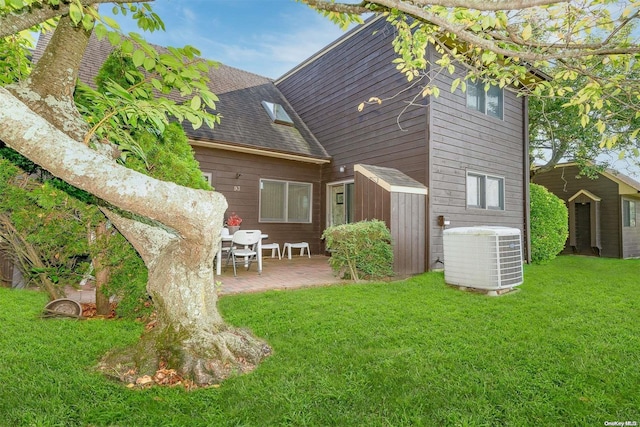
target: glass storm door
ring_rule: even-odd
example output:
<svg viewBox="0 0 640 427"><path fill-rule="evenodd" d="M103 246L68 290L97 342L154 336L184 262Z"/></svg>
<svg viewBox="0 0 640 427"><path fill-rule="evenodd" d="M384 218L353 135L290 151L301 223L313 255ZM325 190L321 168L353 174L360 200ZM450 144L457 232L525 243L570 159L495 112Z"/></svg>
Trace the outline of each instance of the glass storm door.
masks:
<svg viewBox="0 0 640 427"><path fill-rule="evenodd" d="M345 182L347 183L332 184L328 185L327 195L328 193L329 221L329 226L335 225L339 225L353 222L354 216L354 182Z"/></svg>

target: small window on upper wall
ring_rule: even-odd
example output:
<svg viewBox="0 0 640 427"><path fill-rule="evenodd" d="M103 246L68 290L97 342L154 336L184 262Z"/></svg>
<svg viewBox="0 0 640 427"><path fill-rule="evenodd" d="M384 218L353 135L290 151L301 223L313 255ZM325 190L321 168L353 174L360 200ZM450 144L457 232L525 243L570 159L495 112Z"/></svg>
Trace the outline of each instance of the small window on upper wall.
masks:
<svg viewBox="0 0 640 427"><path fill-rule="evenodd" d="M275 123L293 126L293 121L284 109L282 105L275 103L265 101L261 101L263 106L269 115L272 121Z"/></svg>
<svg viewBox="0 0 640 427"><path fill-rule="evenodd" d="M623 200L623 227L636 227L636 202L629 200Z"/></svg>
<svg viewBox="0 0 640 427"><path fill-rule="evenodd" d="M470 80L467 84L467 107L474 109L485 114L499 119L503 119L503 90L497 86L491 85L487 91L485 91L485 84L480 81L473 82Z"/></svg>
<svg viewBox="0 0 640 427"><path fill-rule="evenodd" d="M504 178L486 175L478 173L469 172L467 175L467 184L466 188L467 196L467 207L472 208L495 210L504 210Z"/></svg>
<svg viewBox="0 0 640 427"><path fill-rule="evenodd" d="M208 172L203 172L202 175L205 180L206 180L209 185L213 185L212 180L212 173Z"/></svg>

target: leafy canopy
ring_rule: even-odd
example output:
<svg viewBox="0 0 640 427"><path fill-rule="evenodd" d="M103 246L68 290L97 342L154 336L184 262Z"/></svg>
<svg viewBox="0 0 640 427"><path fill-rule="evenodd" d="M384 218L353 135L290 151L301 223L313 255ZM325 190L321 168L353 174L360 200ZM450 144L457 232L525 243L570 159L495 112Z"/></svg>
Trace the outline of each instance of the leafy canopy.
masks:
<svg viewBox="0 0 640 427"><path fill-rule="evenodd" d="M209 69L217 63L199 58L200 52L192 46L161 48L149 44L139 33L122 34L118 24L113 18L98 14L97 5L106 1L64 0L0 0L0 49L0 56L5 64L19 64L6 67L7 73L3 74L2 83L6 84L24 80L28 74L28 62L24 61L28 49L34 47L28 31L46 31L55 28L58 17L66 13L75 24L93 32L101 40L108 40L111 45L120 49L121 55L134 65L126 70L120 80L108 79L101 81L102 90L97 91L79 84L77 98L88 100L98 107L90 111L86 109L81 111L91 126L84 139L85 144L97 141L107 141L122 145L123 152L135 152L140 155L130 134L131 128L152 128L161 134L172 118L190 122L195 129L205 124L211 127L219 123L220 116L214 113L218 99L208 88ZM130 15L144 31L164 30L164 24L148 3L133 4L116 1L112 11L116 14ZM29 18L21 21L16 20L19 15ZM7 30L18 27L20 31Z"/></svg>

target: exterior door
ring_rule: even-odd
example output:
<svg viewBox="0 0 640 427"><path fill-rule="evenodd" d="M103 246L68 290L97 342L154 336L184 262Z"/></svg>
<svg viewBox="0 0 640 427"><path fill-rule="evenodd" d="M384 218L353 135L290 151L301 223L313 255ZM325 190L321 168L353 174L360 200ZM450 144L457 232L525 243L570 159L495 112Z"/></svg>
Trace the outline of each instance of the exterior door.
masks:
<svg viewBox="0 0 640 427"><path fill-rule="evenodd" d="M575 208L576 242L576 253L584 255L593 255L591 244L591 223L590 212L591 208L590 203L576 203Z"/></svg>
<svg viewBox="0 0 640 427"><path fill-rule="evenodd" d="M354 183L352 182L347 182L331 184L327 185L328 226L340 225L353 222L354 216Z"/></svg>

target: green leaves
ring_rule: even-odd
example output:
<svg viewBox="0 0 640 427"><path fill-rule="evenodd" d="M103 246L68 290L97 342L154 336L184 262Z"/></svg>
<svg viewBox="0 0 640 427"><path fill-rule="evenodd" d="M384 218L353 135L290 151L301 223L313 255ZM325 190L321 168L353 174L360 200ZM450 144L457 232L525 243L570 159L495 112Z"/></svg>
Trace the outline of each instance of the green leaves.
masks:
<svg viewBox="0 0 640 427"><path fill-rule="evenodd" d="M568 234L568 211L563 201L543 187L534 183L530 184L531 226L531 253L532 261L539 264L548 262L555 258L557 254L563 250Z"/></svg>
<svg viewBox="0 0 640 427"><path fill-rule="evenodd" d="M139 67L142 66L145 60L146 56L143 50L138 49L133 53L132 57L133 63L135 67Z"/></svg>
<svg viewBox="0 0 640 427"><path fill-rule="evenodd" d="M199 58L199 51L191 46L180 48L172 47L160 50L145 41L139 34L131 33L125 40L118 33L106 32L109 42L121 45L105 63L106 74L98 80L99 91L95 91L85 86L78 86L77 97L80 107L92 127L86 138L87 143L90 138L106 139L120 145L124 161L129 154L143 155L130 136L131 131L136 128L149 127L162 134L172 117L181 122L187 120L195 130L205 124L211 127L220 122L220 116L212 112L218 99L207 87L209 67L216 64Z"/></svg>
<svg viewBox="0 0 640 427"><path fill-rule="evenodd" d="M531 38L533 30L531 24L526 24L523 29L523 30L521 34L522 39L525 41L529 40Z"/></svg>
<svg viewBox="0 0 640 427"><path fill-rule="evenodd" d="M393 275L393 252L391 246L391 234L384 222L377 220L372 220L334 226L327 228L323 233L322 238L326 241L327 249L332 251L330 262L332 269L341 276L357 281L361 278L366 278L370 279L387 277Z"/></svg>
<svg viewBox="0 0 640 427"><path fill-rule="evenodd" d="M0 37L0 86L24 80L30 74L31 68L31 50L34 45L33 39L29 31L25 31L15 36L2 39Z"/></svg>
<svg viewBox="0 0 640 427"><path fill-rule="evenodd" d="M594 133L602 147L630 147L636 145L640 127L640 62L638 58L639 45L637 35L640 1L587 0L583 2L560 2L538 7L530 7L512 2L512 10L493 11L489 1L475 9L431 5L427 2L395 2L391 9L388 3L370 1L367 7L383 16L393 28L394 38L392 43L396 56L391 63L412 87L421 84L423 96L437 95L435 79L446 72L453 76L450 91L465 90L465 80L478 79L485 85L496 85L521 95L546 99L558 98L570 119L565 119L563 128L571 129L573 134L587 136L591 142ZM343 10L344 4L324 0L318 7L336 11ZM573 152L580 156L593 155L593 144L589 142L583 150ZM557 130L548 134L547 145L560 146L552 135L565 134ZM540 73L536 69L551 70L552 79ZM362 110L368 102L362 102L357 109Z"/></svg>

